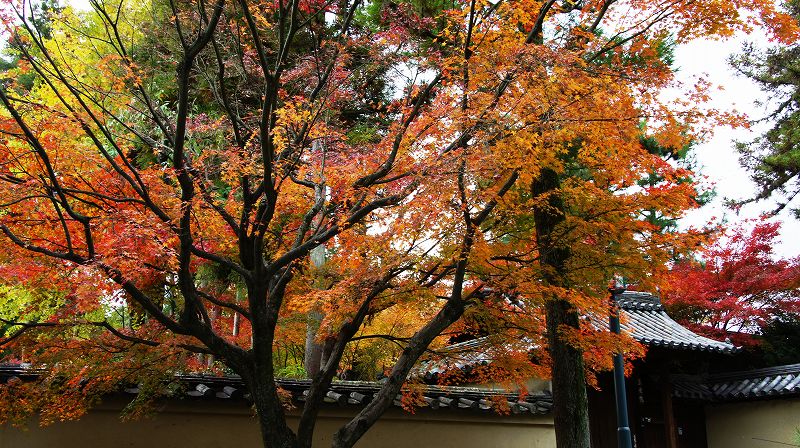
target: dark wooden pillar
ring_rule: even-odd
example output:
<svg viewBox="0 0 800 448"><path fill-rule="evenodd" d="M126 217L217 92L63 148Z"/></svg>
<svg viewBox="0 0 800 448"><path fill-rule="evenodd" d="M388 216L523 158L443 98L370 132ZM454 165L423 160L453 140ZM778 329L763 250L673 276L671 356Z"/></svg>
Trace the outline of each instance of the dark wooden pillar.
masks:
<svg viewBox="0 0 800 448"><path fill-rule="evenodd" d="M661 386L661 395L662 407L666 444L667 448L678 448L677 429L674 413L672 397L672 385L668 368L665 364L660 380Z"/></svg>

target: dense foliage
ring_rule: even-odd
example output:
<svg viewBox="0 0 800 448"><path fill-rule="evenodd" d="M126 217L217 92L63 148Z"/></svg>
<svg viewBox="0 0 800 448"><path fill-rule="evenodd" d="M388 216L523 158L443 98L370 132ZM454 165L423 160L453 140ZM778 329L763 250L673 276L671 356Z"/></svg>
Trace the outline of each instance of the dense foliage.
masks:
<svg viewBox="0 0 800 448"><path fill-rule="evenodd" d="M711 85L698 82L679 102L664 103L659 92L674 84L669 46L700 36L727 36L755 21L786 42L795 38L794 22L769 0L695 2L638 0L409 2L200 0L151 3L91 0L92 11L43 10L26 1L6 3L1 14L16 66L5 72L0 98L0 227L7 249L0 254L2 340L5 357L48 367L40 382L4 386L0 391L1 420L21 420L32 412L76 418L101 395L129 381L156 395L175 371L220 367L241 375L253 399L266 447L310 447L324 393L338 372L386 373L381 392L334 435L334 446L352 446L392 404L421 355L456 334L488 334L510 354L486 379L514 383L552 367L559 446L585 446L588 442L583 368L607 368L610 351L633 349L631 341L594 328L581 315L607 312L607 280L618 274L652 287L670 260L701 242L702 231L664 232L664 226L698 203L692 173L674 157L712 126L740 123L740 118L702 107ZM312 378L296 431L288 427L282 393L274 382L278 373ZM300 364L298 348L319 345L319 361ZM547 347L531 362L530 346Z"/></svg>
<svg viewBox="0 0 800 448"><path fill-rule="evenodd" d="M780 223L760 222L751 230L740 227L731 232L727 237L704 249L700 254L701 261L687 261L676 264L670 275L671 279L664 293L664 299L678 318L698 332L720 340L728 338L738 345L749 345L758 344L762 335L781 331L800 311L800 260L777 259L772 250L779 235Z"/></svg>

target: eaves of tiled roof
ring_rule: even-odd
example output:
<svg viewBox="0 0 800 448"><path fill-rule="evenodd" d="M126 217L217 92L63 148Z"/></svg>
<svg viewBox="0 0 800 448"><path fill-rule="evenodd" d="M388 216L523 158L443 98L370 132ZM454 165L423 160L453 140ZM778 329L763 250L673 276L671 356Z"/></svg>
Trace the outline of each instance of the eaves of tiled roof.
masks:
<svg viewBox="0 0 800 448"><path fill-rule="evenodd" d="M718 341L698 335L672 319L667 313L659 298L649 293L627 291L617 296L621 312L621 328L639 342L650 347L661 347L669 349L726 353L733 353L738 349L730 343ZM414 374L423 376L430 381L437 374L455 369L465 370L477 366L490 364L495 356L496 347L489 343L487 337L484 337L448 346L441 350L440 356L423 363L415 369ZM591 322L598 328L608 328L608 316L590 316ZM532 343L528 349L536 348Z"/></svg>
<svg viewBox="0 0 800 448"><path fill-rule="evenodd" d="M659 299L651 294L642 292L626 292L618 295L618 302L622 312L622 330L628 332L635 339L641 343L649 346L724 353L733 353L737 348L730 343L718 341L698 335L672 319L666 312Z"/></svg>
<svg viewBox="0 0 800 448"><path fill-rule="evenodd" d="M674 394L679 397L705 400L710 401L730 401L760 399L787 396L800 396L800 363L781 366L711 375L703 379L695 378L678 378L674 383Z"/></svg>
<svg viewBox="0 0 800 448"><path fill-rule="evenodd" d="M747 371L716 375L710 377L710 387L715 398L721 400L733 400L747 398L766 397L788 395L800 395L800 363Z"/></svg>
<svg viewBox="0 0 800 448"><path fill-rule="evenodd" d="M548 390L523 396L500 389L486 389L469 387L437 386L415 386L415 391L421 392L422 402L417 405L435 410L444 409L490 413L491 412L540 415L549 413L553 406L552 395ZM212 376L187 374L176 376L177 381L184 387L179 391L171 391L172 398L181 398L213 401L214 400L249 402L250 397L241 378L237 376ZM358 407L369 403L382 387L381 382L334 381L326 393L324 400L329 406ZM0 365L0 384L12 381L27 381L35 379L41 371L18 365ZM311 384L310 379L288 379L284 378L275 380L279 387L291 393L292 400L298 404L304 402ZM124 388L120 392L134 396L139 393L139 389L135 384ZM402 407L401 397L399 394L394 401L395 407ZM499 404L504 400L505 406Z"/></svg>

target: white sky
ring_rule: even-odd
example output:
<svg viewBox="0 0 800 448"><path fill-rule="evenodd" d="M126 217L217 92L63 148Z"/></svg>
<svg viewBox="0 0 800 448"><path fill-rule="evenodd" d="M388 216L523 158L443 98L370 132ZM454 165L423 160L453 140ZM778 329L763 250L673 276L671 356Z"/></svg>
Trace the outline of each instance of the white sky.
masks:
<svg viewBox="0 0 800 448"><path fill-rule="evenodd" d="M775 202L771 201L745 206L738 215L722 206L725 199L742 199L754 196L757 189L746 170L739 165L738 156L733 147L735 141L750 141L768 128L768 124L758 124L750 129L717 128L713 137L696 147L696 157L700 166L700 172L716 186L717 197L711 204L690 213L682 222L686 225L700 226L714 219L723 219L731 225L749 218L756 218L761 214L774 208ZM725 88L713 94L710 106L725 110L735 109L748 115L751 120L764 117L768 109L753 103L760 99L765 99L765 95L755 84L744 77L736 75L727 62L729 55L740 52L745 40L755 41L760 45L769 45L764 36L752 35L723 41L700 40L677 48L675 56L679 79L691 86L698 75L705 75L713 83ZM800 223L786 212L775 218L783 222L780 244L776 248L776 254L783 257L794 257L800 255Z"/></svg>

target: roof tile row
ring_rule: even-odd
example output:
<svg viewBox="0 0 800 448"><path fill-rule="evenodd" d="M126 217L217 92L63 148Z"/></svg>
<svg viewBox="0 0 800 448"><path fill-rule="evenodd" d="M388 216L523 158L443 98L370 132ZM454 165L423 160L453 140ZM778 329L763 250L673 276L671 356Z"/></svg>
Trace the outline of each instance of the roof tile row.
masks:
<svg viewBox="0 0 800 448"><path fill-rule="evenodd" d="M522 396L499 389L427 385L418 387L419 399L415 401L415 407L427 407L431 409L453 409L520 414L547 414L552 408L553 402L551 393L547 390ZM236 400L250 401L250 397L241 378L237 376L226 376L180 375L176 378L182 386L181 391L170 391L169 395L175 398ZM383 384L374 382L346 381L335 381L326 392L324 399L326 403L342 406L355 405L367 405L380 390ZM301 403L305 401L312 381L305 379L276 379L278 386L290 392L294 402ZM0 383L34 379L42 372L18 366L0 366ZM123 388L124 393L134 395L141 393L139 387L135 385ZM398 394L393 403L396 407L403 407L402 396Z"/></svg>
<svg viewBox="0 0 800 448"><path fill-rule="evenodd" d="M800 395L800 363L782 366L721 374L712 375L703 380L695 378L682 378L675 382L674 394L680 397L713 401L731 401L747 399L797 395Z"/></svg>

